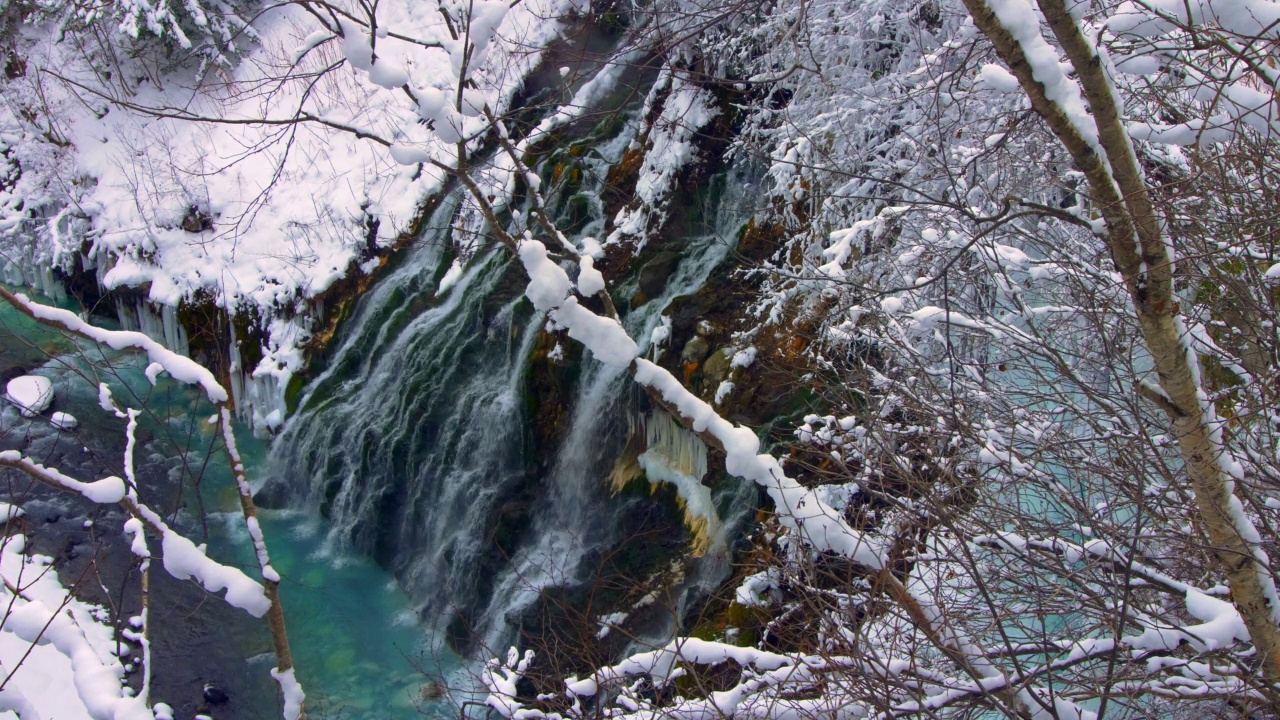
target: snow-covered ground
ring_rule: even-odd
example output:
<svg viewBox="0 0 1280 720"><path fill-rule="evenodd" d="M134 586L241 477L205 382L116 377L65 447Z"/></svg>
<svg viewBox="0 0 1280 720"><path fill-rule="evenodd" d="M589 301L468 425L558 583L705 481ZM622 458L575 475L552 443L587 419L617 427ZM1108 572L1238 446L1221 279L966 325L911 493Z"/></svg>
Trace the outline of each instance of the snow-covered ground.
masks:
<svg viewBox="0 0 1280 720"><path fill-rule="evenodd" d="M473 43L467 105L461 112L429 106L455 95L460 52L436 3L386 2L378 5L375 32L343 20L344 38L336 38L297 6L279 6L254 19L257 40L234 67L197 74L195 61L173 64L171 52L120 33L101 44L64 30L59 17L34 15L20 28L19 51L26 72L4 83L5 103L0 104L0 277L41 287L49 285L48 267L94 271L103 287L143 289L152 307L120 309L126 320L182 351L186 341L173 312L183 300L201 299L260 319L268 338L258 367L238 368L266 386L250 393L260 423L280 407L288 377L303 363L298 348L310 335L314 299L356 268L372 270L374 249L387 247L410 228L425 200L440 188L446 173L428 163L455 164L454 148L438 139L445 127L471 137L485 125L473 110L484 105L499 113L505 108L575 5L569 0L535 0L507 9L505 3L480 3L473 26L498 20L489 43ZM271 124L303 113L314 120L300 124ZM356 131L390 141L392 148L357 136ZM422 122L435 111L435 132ZM226 122L189 122L191 116ZM417 106L401 87L412 88Z"/></svg>

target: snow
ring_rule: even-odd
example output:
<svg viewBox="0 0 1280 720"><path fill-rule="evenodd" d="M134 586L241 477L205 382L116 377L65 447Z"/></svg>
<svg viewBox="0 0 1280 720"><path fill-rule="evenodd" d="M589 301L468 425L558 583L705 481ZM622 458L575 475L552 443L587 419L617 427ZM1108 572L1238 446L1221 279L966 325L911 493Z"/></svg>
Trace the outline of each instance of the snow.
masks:
<svg viewBox="0 0 1280 720"><path fill-rule="evenodd" d="M26 514L19 506L6 502L0 501L0 522L7 522L17 518L21 517Z"/></svg>
<svg viewBox="0 0 1280 720"><path fill-rule="evenodd" d="M1036 80L1044 87L1045 96L1059 107L1083 139L1102 157L1106 157L1099 146L1097 126L1087 108L1079 87L1076 82L1067 76L1057 52L1044 38L1041 32L1040 13L1026 0L986 0L989 6L1001 24L1019 44Z"/></svg>
<svg viewBox="0 0 1280 720"><path fill-rule="evenodd" d="M255 16L239 62L219 66L213 82L198 82L193 69L140 52L107 21L98 39L122 64L118 72L125 89L102 88L92 61L64 39L58 22L23 25L21 43L29 74L2 83L13 103L0 108L4 157L21 158L20 185L0 191L0 244L30 248L26 257L43 269L86 270L106 288L140 288L145 305L168 319L183 300L206 299L230 313L247 312L259 318L266 333L263 363L236 370L245 376L237 407L244 417L263 420L283 404L284 389L299 363L293 358L312 333L314 300L367 258L366 218L379 220L373 246L388 249L411 225L428 199L444 187L445 172L429 164L456 162L455 150L441 141L478 136L487 125L479 110L504 111L556 36L575 0L535 0L514 4L490 0L473 4L378 4L376 54L367 28L355 22L367 14L314 16L298 6L277 5ZM62 84L33 84L45 66L96 91L119 95L140 106L179 108L194 116L230 120L228 124L192 123L76 99ZM14 108L45 107L69 142L54 146ZM290 117L295 108L321 120L287 128L244 120ZM457 26L470 16L470 46L449 39L443 9ZM451 108L463 56L469 56L461 108ZM337 128L353 128L392 144L391 149ZM312 75L343 59L348 63L312 83ZM289 73L294 79L279 86L274 78ZM410 89L420 102L408 101L402 86ZM434 131L418 119L437 119ZM255 387L262 375L276 376Z"/></svg>
<svg viewBox="0 0 1280 720"><path fill-rule="evenodd" d="M69 477L54 469L43 466L30 460L15 450L0 451L0 463L12 466L30 468L44 477L50 478L64 488L81 495L94 502L113 504L125 498L126 490L124 481L117 477L109 477L94 482L84 483Z"/></svg>
<svg viewBox="0 0 1280 720"><path fill-rule="evenodd" d="M558 306L570 293L573 286L567 274L562 268L548 257L546 246L537 240L527 239L520 243L518 253L530 280L524 292L539 312L546 312Z"/></svg>
<svg viewBox="0 0 1280 720"><path fill-rule="evenodd" d="M524 293L539 311L548 312L551 319L558 325L567 328L569 336L585 345L599 361L612 366L625 367L639 354L639 348L617 320L600 316L581 306L576 297L571 297L573 284L564 269L549 258L545 245L537 240L525 239L519 244L518 253L530 279Z"/></svg>
<svg viewBox="0 0 1280 720"><path fill-rule="evenodd" d="M451 264L449 268L441 279L437 288L437 295L444 295L449 289L453 287L462 276L464 271L464 263L459 260L454 260Z"/></svg>
<svg viewBox="0 0 1280 720"><path fill-rule="evenodd" d="M995 64L986 64L979 70L978 83L997 92L1007 93L1019 91L1020 87L1016 78L1007 69Z"/></svg>
<svg viewBox="0 0 1280 720"><path fill-rule="evenodd" d="M235 607L243 609L255 617L263 617L272 605L261 585L236 568L220 564L207 557L191 540L165 527L162 537L163 566L172 576L180 580L195 579L211 594L226 589L225 602Z"/></svg>
<svg viewBox="0 0 1280 720"><path fill-rule="evenodd" d="M639 171L633 202L619 210L614 220L614 228L604 244L616 243L624 238L631 238L642 244L651 225L664 213L668 198L680 173L696 159L696 134L715 118L718 112L713 95L685 71L666 66L647 97L642 114L647 117L661 101L661 112L648 128L647 138L648 142Z"/></svg>
<svg viewBox="0 0 1280 720"><path fill-rule="evenodd" d="M580 260L580 268L578 278L578 291L587 298L605 290L605 281L601 272L594 268L594 258L584 254Z"/></svg>
<svg viewBox="0 0 1280 720"><path fill-rule="evenodd" d="M25 294L16 293L15 297L24 309L38 319L54 323L93 341L117 350L136 349L145 352L152 362L159 365L179 382L201 386L211 402L218 403L228 400L228 395L210 371L191 359L178 354L141 332L106 330L86 322L73 312L32 302Z"/></svg>
<svg viewBox="0 0 1280 720"><path fill-rule="evenodd" d="M610 366L625 368L639 355L639 347L617 320L600 316L581 306L576 297L570 297L563 301L560 306L552 311L551 316L556 323L566 328L570 337L578 341L588 348L596 359Z"/></svg>
<svg viewBox="0 0 1280 720"><path fill-rule="evenodd" d="M735 592L735 603L749 607L764 606L770 604L770 599L765 595L776 590L781 579L781 574L779 568L771 568L745 577Z"/></svg>
<svg viewBox="0 0 1280 720"><path fill-rule="evenodd" d="M284 720L297 720L301 713L302 706L305 700L305 694L297 680L293 668L282 671L277 668L273 668L270 673L280 686L285 704L283 714Z"/></svg>
<svg viewBox="0 0 1280 720"><path fill-rule="evenodd" d="M6 388L6 399L18 407L23 417L34 417L45 411L51 404L54 398L52 383L48 378L27 375L14 378L8 382Z"/></svg>
<svg viewBox="0 0 1280 720"><path fill-rule="evenodd" d="M79 424L78 420L75 416L65 412L54 412L49 419L52 426L60 430L71 430L76 428Z"/></svg>
<svg viewBox="0 0 1280 720"><path fill-rule="evenodd" d="M735 388L735 383L726 380L721 382L718 386L714 398L714 404L718 405L722 404L724 400Z"/></svg>
<svg viewBox="0 0 1280 720"><path fill-rule="evenodd" d="M597 638L601 639L605 638L614 627L617 627L627 620L629 614L625 612L616 612L601 616L598 620L598 625L601 627L597 633Z"/></svg>

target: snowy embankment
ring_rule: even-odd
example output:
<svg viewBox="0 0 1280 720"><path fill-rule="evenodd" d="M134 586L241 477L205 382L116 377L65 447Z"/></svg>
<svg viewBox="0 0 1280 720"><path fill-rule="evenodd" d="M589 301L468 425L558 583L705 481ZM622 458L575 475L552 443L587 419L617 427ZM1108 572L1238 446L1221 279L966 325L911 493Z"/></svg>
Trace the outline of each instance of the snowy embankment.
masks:
<svg viewBox="0 0 1280 720"><path fill-rule="evenodd" d="M120 27L104 46L64 31L57 17L22 25L18 45L26 73L3 83L7 102L0 110L0 241L0 279L55 295L61 291L49 270L87 273L104 289L145 293L145 301L117 303L122 325L146 332L178 352L187 352L187 333L178 320L179 305L212 303L228 315L246 318L265 340L256 367L242 367L240 348L230 348L232 384L240 411L261 427L282 421L285 386L304 361L300 348L312 335L327 290L342 278L378 267L378 256L412 228L426 200L441 188L446 174L429 163L455 164L453 150L420 124L422 111L399 88L411 88L422 104L444 96L455 63L446 23L436 5L394 1L377 6L375 60L367 28L347 22L345 39L323 31L316 19L293 5L275 8L254 19L257 41L232 69L217 68L198 77L190 63L173 68L167 50L129 37ZM501 113L540 59L539 49L554 39L573 4L564 0L537 0L498 15L490 51L473 59L474 99ZM485 120L467 113L456 119L460 134L475 137ZM359 133L393 140L392 151ZM194 116L223 122L191 122ZM285 123L303 115L308 122Z"/></svg>

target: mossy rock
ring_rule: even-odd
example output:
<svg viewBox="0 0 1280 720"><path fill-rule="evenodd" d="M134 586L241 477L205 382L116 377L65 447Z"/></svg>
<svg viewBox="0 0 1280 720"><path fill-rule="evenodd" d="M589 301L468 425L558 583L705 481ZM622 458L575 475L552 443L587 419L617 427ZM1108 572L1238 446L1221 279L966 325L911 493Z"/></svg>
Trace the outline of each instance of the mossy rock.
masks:
<svg viewBox="0 0 1280 720"><path fill-rule="evenodd" d="M582 350L580 344L569 340L560 333L550 333L541 330L530 353L530 360L523 385L527 422L533 433L537 455L541 457L559 444L572 419L572 406L570 401L575 395L573 388L581 369ZM558 360L551 357L557 345L562 355Z"/></svg>
<svg viewBox="0 0 1280 720"><path fill-rule="evenodd" d="M727 379L731 369L732 355L732 348L723 348L714 352L708 357L703 365L702 371L709 390L714 392L720 383Z"/></svg>
<svg viewBox="0 0 1280 720"><path fill-rule="evenodd" d="M581 232L592 219L592 204L590 198L584 194L576 194L569 198L564 211L565 223L564 231L570 235L575 235Z"/></svg>

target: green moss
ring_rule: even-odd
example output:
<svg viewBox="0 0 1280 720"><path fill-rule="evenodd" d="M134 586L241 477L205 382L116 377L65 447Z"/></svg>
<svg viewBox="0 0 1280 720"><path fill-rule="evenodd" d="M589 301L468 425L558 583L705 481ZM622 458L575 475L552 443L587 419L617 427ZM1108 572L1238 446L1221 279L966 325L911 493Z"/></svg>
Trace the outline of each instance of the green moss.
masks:
<svg viewBox="0 0 1280 720"><path fill-rule="evenodd" d="M296 412L300 401L302 392L306 384L306 380L303 373L294 373L290 378L285 390L285 400L287 413L291 416Z"/></svg>

